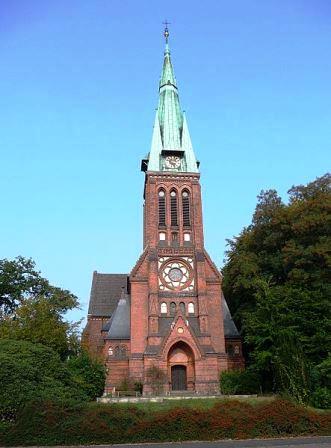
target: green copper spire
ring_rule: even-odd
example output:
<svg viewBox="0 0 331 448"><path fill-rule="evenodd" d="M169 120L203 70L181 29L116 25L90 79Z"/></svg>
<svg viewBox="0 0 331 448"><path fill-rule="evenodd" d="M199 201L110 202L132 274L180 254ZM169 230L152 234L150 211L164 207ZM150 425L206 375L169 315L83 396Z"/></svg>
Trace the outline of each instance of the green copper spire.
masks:
<svg viewBox="0 0 331 448"><path fill-rule="evenodd" d="M177 83L172 65L168 41L169 33L167 25L164 32L166 42L163 66L159 86L159 101L155 119L151 149L148 159L144 162L148 171L170 171L193 172L198 172L198 165L194 153L187 125L186 119L181 110L178 93ZM180 166L173 167L167 166L165 160L168 155L178 156L181 160Z"/></svg>

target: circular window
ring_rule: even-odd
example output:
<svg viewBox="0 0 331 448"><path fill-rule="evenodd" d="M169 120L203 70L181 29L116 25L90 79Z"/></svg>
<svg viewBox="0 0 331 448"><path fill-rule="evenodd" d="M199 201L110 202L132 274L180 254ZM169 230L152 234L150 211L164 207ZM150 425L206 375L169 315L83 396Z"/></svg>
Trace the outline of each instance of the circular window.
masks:
<svg viewBox="0 0 331 448"><path fill-rule="evenodd" d="M171 194L170 192L171 197L176 197L176 192L175 191L171 191Z"/></svg>
<svg viewBox="0 0 331 448"><path fill-rule="evenodd" d="M171 281L178 282L180 282L183 277L183 273L180 268L174 267L176 268L171 268L168 275Z"/></svg>
<svg viewBox="0 0 331 448"><path fill-rule="evenodd" d="M178 327L177 331L180 335L181 334L185 331L184 330L182 327Z"/></svg>
<svg viewBox="0 0 331 448"><path fill-rule="evenodd" d="M186 191L185 190L182 194L183 197L188 197L188 192Z"/></svg>
<svg viewBox="0 0 331 448"><path fill-rule="evenodd" d="M164 197L165 196L165 192L162 190L160 190L159 193L159 197Z"/></svg>
<svg viewBox="0 0 331 448"><path fill-rule="evenodd" d="M163 290L166 288L172 290L177 290L183 289L188 287L189 290L193 290L194 287L190 285L193 279L193 271L190 265L183 260L176 260L172 259L164 262L160 267L160 278L161 282L160 289Z"/></svg>

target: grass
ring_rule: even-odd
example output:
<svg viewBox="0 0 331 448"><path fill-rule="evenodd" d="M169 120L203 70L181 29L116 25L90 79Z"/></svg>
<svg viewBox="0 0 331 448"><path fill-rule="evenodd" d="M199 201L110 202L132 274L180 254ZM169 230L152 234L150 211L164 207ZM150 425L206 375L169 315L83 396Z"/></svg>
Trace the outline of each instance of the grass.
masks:
<svg viewBox="0 0 331 448"><path fill-rule="evenodd" d="M153 402L131 403L113 403L108 405L119 407L122 409L130 408L134 408L142 410L148 413L153 413L159 411L165 411L174 409L178 408L191 409L205 410L210 409L216 404L221 403L225 403L229 401L233 401L233 398L223 398L189 399L174 400L172 399L166 399L162 402ZM267 403L275 400L275 396L262 396L255 398L241 398L239 397L235 399L254 406L263 403Z"/></svg>

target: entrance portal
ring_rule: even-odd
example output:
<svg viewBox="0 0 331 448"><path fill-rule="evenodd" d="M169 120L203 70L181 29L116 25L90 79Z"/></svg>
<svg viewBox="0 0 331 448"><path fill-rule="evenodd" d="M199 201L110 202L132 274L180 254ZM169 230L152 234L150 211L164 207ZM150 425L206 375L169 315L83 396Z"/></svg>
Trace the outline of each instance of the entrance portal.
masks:
<svg viewBox="0 0 331 448"><path fill-rule="evenodd" d="M187 379L186 366L180 365L175 365L171 367L171 376L172 390L178 391L187 390Z"/></svg>

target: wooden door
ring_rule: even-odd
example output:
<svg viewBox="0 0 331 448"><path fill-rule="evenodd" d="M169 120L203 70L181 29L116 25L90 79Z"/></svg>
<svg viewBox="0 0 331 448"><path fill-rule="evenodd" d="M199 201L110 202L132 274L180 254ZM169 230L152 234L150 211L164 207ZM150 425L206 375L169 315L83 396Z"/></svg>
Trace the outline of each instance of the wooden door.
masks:
<svg viewBox="0 0 331 448"><path fill-rule="evenodd" d="M171 367L171 374L172 390L179 390L177 391L187 390L187 378L186 367L182 365L176 365Z"/></svg>

